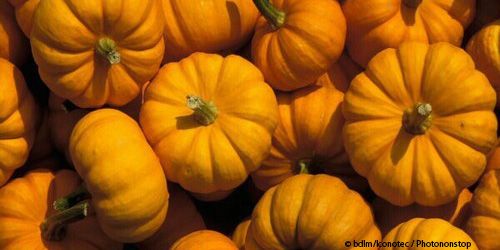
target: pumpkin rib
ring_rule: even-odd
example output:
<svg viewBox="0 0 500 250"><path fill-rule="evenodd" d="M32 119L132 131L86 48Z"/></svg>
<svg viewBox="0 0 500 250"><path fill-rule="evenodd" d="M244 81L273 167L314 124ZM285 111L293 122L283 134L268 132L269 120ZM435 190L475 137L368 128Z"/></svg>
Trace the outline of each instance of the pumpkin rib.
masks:
<svg viewBox="0 0 500 250"><path fill-rule="evenodd" d="M429 136L430 138L430 140L429 140L434 150L440 157L439 159L440 159L450 174L453 179L453 182L456 183L459 181L457 180L461 180L458 173L453 169L449 167L452 166L453 166L448 158L439 150L431 136Z"/></svg>

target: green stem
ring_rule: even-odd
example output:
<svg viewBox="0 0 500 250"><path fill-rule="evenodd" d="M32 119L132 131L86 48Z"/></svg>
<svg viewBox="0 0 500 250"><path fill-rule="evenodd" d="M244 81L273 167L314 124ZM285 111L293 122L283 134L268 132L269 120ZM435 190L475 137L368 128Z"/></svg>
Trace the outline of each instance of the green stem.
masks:
<svg viewBox="0 0 500 250"><path fill-rule="evenodd" d="M88 216L89 210L89 201L84 202L63 211L53 215L46 219L40 226L42 232L42 236L45 240L52 241L60 241L64 238L66 230L65 230L67 225L81 220Z"/></svg>
<svg viewBox="0 0 500 250"><path fill-rule="evenodd" d="M111 39L109 38L102 38L97 42L96 49L96 50L99 54L107 59L111 65L120 63L121 59L121 55L117 50L117 46L115 42Z"/></svg>
<svg viewBox="0 0 500 250"><path fill-rule="evenodd" d="M286 18L286 14L282 11L278 9L272 4L271 5L270 0L253 0L254 3L260 12L266 19L269 23L270 22L274 29L278 29L284 25Z"/></svg>
<svg viewBox="0 0 500 250"><path fill-rule="evenodd" d="M404 5L410 8L417 8L420 4L422 0L403 0Z"/></svg>
<svg viewBox="0 0 500 250"><path fill-rule="evenodd" d="M194 116L197 121L201 124L206 126L211 124L216 120L218 113L218 112L217 108L213 102L207 102L200 97L192 95L188 95L190 96L187 96L187 106L194 111Z"/></svg>
<svg viewBox="0 0 500 250"><path fill-rule="evenodd" d="M310 169L312 164L312 160L310 159L302 159L298 161L299 172L297 173L302 174L310 174L312 169Z"/></svg>
<svg viewBox="0 0 500 250"><path fill-rule="evenodd" d="M429 129L432 124L432 106L427 103L418 103L412 108L410 108L404 112L403 117L403 126L407 132L416 135L424 134Z"/></svg>
<svg viewBox="0 0 500 250"><path fill-rule="evenodd" d="M90 199L91 197L90 193L87 190L84 184L81 184L76 190L64 197L58 199L54 201L53 206L54 209L58 211L63 211L72 207L84 200Z"/></svg>

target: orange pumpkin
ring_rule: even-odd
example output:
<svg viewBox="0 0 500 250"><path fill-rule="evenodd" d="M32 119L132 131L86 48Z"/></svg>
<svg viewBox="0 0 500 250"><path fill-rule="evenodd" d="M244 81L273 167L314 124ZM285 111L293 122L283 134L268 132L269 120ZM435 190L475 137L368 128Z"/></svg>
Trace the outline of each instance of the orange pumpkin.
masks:
<svg viewBox="0 0 500 250"><path fill-rule="evenodd" d="M478 187L476 188L472 202L472 213L466 225L466 231L475 241L481 250L495 250L500 249L500 243L498 240L498 235L500 235L500 170L496 169L487 172L482 178Z"/></svg>
<svg viewBox="0 0 500 250"><path fill-rule="evenodd" d="M346 249L345 241L359 240L372 241L381 240L381 234L374 222L372 211L368 205L359 194L347 188L343 182L338 178L326 175L309 175L303 174L288 178L280 184L268 190L257 204L253 212L245 243L245 250L263 249L267 250L280 249ZM367 249L378 249L375 247Z"/></svg>
<svg viewBox="0 0 500 250"><path fill-rule="evenodd" d="M122 244L111 240L103 234L95 217L90 215L85 220L62 227L67 222L55 216L57 212L52 208L52 204L57 197L66 195L79 185L81 181L75 172L63 169L55 174L47 170L37 170L29 173L24 177L15 179L0 190L0 248L6 250L32 249L49 250L61 249L84 250L122 250ZM59 231L51 238L46 233L46 227L59 227ZM76 206L72 210L82 213L87 211L86 207Z"/></svg>
<svg viewBox="0 0 500 250"><path fill-rule="evenodd" d="M240 250L244 250L244 247L247 234L251 221L251 219L246 219L238 225L234 231L232 236L232 240Z"/></svg>
<svg viewBox="0 0 500 250"><path fill-rule="evenodd" d="M358 173L367 178L372 189L376 194L395 205L404 206L414 203L429 206L442 205L453 201L462 189L471 185L478 180L486 166L486 156L496 144L497 120L493 111L496 101L496 94L484 74L476 70L473 61L465 51L448 43L437 43L432 45L411 42L402 44L398 49L387 49L381 52L370 61L366 70L355 78L345 96L343 106L343 113L346 120L343 133L345 147L350 157L351 163Z"/></svg>
<svg viewBox="0 0 500 250"><path fill-rule="evenodd" d="M354 78L357 75L363 71L361 67L354 62L345 52L334 65L330 67L326 74L323 75L317 80L316 85L324 86L327 85L332 85L340 91L345 93L348 90L350 83Z"/></svg>
<svg viewBox="0 0 500 250"><path fill-rule="evenodd" d="M339 3L335 0L275 0L271 2L267 0L253 0L263 16L258 20L255 33L252 42L252 57L255 64L263 73L267 82L275 89L286 91L294 90L314 83L321 75L325 74L330 67L340 56L343 50L346 34L346 22Z"/></svg>
<svg viewBox="0 0 500 250"><path fill-rule="evenodd" d="M34 142L39 121L39 114L38 107L27 87L21 72L12 64L4 59L0 59L0 154L0 186L6 183L15 170L23 165L29 156L29 152Z"/></svg>
<svg viewBox="0 0 500 250"><path fill-rule="evenodd" d="M371 58L381 51L387 48L396 48L403 42L415 41L427 43L448 42L457 46L461 44L465 28L470 24L473 19L475 11L475 0L444 1L440 0L388 0L384 1L376 0L346 0L343 5L343 9L347 22L348 29L347 46L349 53L355 61L362 66L366 67Z"/></svg>
<svg viewBox="0 0 500 250"><path fill-rule="evenodd" d="M214 0L204 1L202 5L198 0L161 0L163 4L163 11L166 19L164 32L165 42L165 60L169 62L176 61L188 56L194 52L200 52L215 53L220 52L224 54L234 51L243 46L252 36L258 16L258 12L251 0Z"/></svg>
<svg viewBox="0 0 500 250"><path fill-rule="evenodd" d="M24 34L29 38L33 25L33 20L35 11L40 1L41 0L8 0L15 9L15 13L17 22Z"/></svg>
<svg viewBox="0 0 500 250"><path fill-rule="evenodd" d="M29 45L27 41L22 32L17 25L13 8L7 1L3 0L4 1L0 1L0 57L8 60L15 64L15 65L20 66L25 63L28 57L29 53Z"/></svg>
<svg viewBox="0 0 500 250"><path fill-rule="evenodd" d="M91 1L69 0L52 0L50 1L41 1L36 10L33 27L31 34L31 41L34 58L38 65L41 78L52 91L62 98L68 99L79 107L88 108L100 107L106 104L113 106L123 106L139 95L142 86L154 76L158 70L164 53L163 27L164 23L159 0L131 1L120 0L116 1L99 0Z"/></svg>
<svg viewBox="0 0 500 250"><path fill-rule="evenodd" d="M207 230L200 230L185 236L177 241L169 250L196 250L200 249L207 250L238 250L234 243L228 238L222 234L215 231Z"/></svg>
<svg viewBox="0 0 500 250"><path fill-rule="evenodd" d="M499 145L497 141L497 145L492 152L491 151L488 157L488 160L486 168L486 170L496 169L500 169L500 143Z"/></svg>

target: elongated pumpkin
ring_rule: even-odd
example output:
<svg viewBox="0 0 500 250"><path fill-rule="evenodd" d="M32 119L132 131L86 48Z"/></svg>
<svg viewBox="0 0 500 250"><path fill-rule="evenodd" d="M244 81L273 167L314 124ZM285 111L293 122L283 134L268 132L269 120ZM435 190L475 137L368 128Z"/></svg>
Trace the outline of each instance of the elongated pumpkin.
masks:
<svg viewBox="0 0 500 250"><path fill-rule="evenodd" d="M381 51L388 48L397 48L401 43L412 41L428 43L447 42L457 46L461 45L465 29L472 21L474 17L476 0L445 1L437 0L389 0L385 1L375 0L346 0L342 6L347 22L348 31L347 46L349 53L356 62L365 68L371 58Z"/></svg>
<svg viewBox="0 0 500 250"><path fill-rule="evenodd" d="M185 236L177 241L169 250L196 250L200 249L207 250L238 250L234 243L229 238L218 232L210 230L200 230Z"/></svg>
<svg viewBox="0 0 500 250"><path fill-rule="evenodd" d="M165 26L164 35L166 43L165 48L165 60L170 62L179 60L195 52L215 53L220 52L225 54L236 50L244 45L247 41L251 39L258 17L258 12L251 0L213 0L203 1L202 5L199 0L161 0L163 4L163 11L166 19Z"/></svg>
<svg viewBox="0 0 500 250"><path fill-rule="evenodd" d="M13 7L5 0L0 2L0 57L8 60L15 64L15 65L20 66L25 63L28 57L29 53L29 44L17 24L16 21Z"/></svg>
<svg viewBox="0 0 500 250"><path fill-rule="evenodd" d="M47 250L61 249L84 250L122 250L122 244L114 241L105 236L101 230L95 216L89 216L86 220L75 223L63 228L59 228L59 232L53 240L46 237L46 227L54 227L65 223L64 218L53 216L58 213L52 208L52 204L57 197L67 195L82 182L74 171L64 170L54 173L47 170L37 170L28 173L25 177L15 179L0 190L0 248L6 250L34 249ZM88 209L78 206L73 209Z"/></svg>
<svg viewBox="0 0 500 250"><path fill-rule="evenodd" d="M256 170L269 153L272 134L277 125L277 105L275 96L272 90L264 81L261 72L249 62L238 56L231 55L225 58L215 54L195 53L177 63L171 63L164 66L146 90L144 103L141 109L140 120L145 135L159 157L169 180L180 184L184 189L197 194L199 198L211 200L220 199L229 194L231 190L243 183L249 173Z"/></svg>
<svg viewBox="0 0 500 250"><path fill-rule="evenodd" d="M131 118L125 114L115 109L101 109L89 113L80 120L74 128L70 138L69 150L74 167L85 182L85 190L74 195L91 196L89 203L94 209L100 225L104 232L110 237L121 242L138 242L152 236L164 222L168 206L168 195L166 180L157 157L147 142L138 124ZM69 197L65 197L58 202L63 209L68 207L64 204L71 204Z"/></svg>
<svg viewBox="0 0 500 250"><path fill-rule="evenodd" d="M0 186L6 183L15 170L23 165L26 161L28 157L34 141L39 121L39 109L27 87L21 72L12 64L4 59L0 59Z"/></svg>
<svg viewBox="0 0 500 250"><path fill-rule="evenodd" d="M372 211L368 205L359 194L351 190L338 178L322 174L316 175L309 175L303 174L288 178L280 184L268 190L254 208L245 244L245 250L263 249L267 250L280 249L350 249L345 246L345 242L354 240L359 241L363 240L370 241L381 240L381 234L374 222ZM367 249L379 249L375 247Z"/></svg>
<svg viewBox="0 0 500 250"><path fill-rule="evenodd" d="M244 247L247 234L251 221L251 219L247 219L238 224L238 225L235 229L232 235L232 240L240 250L244 250Z"/></svg>
<svg viewBox="0 0 500 250"><path fill-rule="evenodd" d="M257 24L255 34L252 41L252 57L255 64L263 73L267 82L275 89L286 91L294 90L314 83L319 77L325 73L340 56L343 50L346 36L346 22L339 3L335 0L275 0L271 1L265 0L254 0L262 15Z"/></svg>
<svg viewBox="0 0 500 250"><path fill-rule="evenodd" d="M158 70L163 57L164 50L163 27L164 22L159 0L132 1L128 0L109 1L105 0L88 1L72 0L50 0L40 2L36 10L31 35L31 41L34 58L38 65L41 78L52 91L62 98L68 99L79 107L86 108L93 108L100 107L106 104L113 106L123 106L139 95L142 86L154 76Z"/></svg>
<svg viewBox="0 0 500 250"><path fill-rule="evenodd" d="M29 38L33 25L34 13L39 4L40 0L8 0L15 9L15 14L17 22L23 33Z"/></svg>
<svg viewBox="0 0 500 250"><path fill-rule="evenodd" d="M432 45L411 42L402 44L398 49L387 49L381 52L370 61L366 70L355 78L345 96L343 106L343 112L346 122L343 132L345 147L355 170L361 175L367 178L372 189L376 194L395 205L406 206L415 202L421 205L436 206L452 202L463 188L470 186L478 180L485 168L487 155L496 144L497 121L493 111L496 101L496 94L484 74L475 69L474 62L464 50L447 43L437 43Z"/></svg>

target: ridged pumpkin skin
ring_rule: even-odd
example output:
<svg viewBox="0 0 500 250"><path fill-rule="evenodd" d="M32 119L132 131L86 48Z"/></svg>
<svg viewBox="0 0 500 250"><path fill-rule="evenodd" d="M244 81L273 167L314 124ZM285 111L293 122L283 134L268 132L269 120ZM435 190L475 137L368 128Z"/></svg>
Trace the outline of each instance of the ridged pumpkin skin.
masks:
<svg viewBox="0 0 500 250"><path fill-rule="evenodd" d="M268 190L257 204L252 214L251 222L246 239L245 250L263 249L267 250L280 249L352 249L345 246L345 241L352 240L380 241L381 237L380 232L374 222L372 211L368 205L359 194L351 190L338 178L326 175L309 175L303 174L289 178L280 184ZM378 249L374 247L369 249Z"/></svg>
<svg viewBox="0 0 500 250"><path fill-rule="evenodd" d="M138 248L144 250L163 250L168 249L179 239L195 231L206 229L203 218L197 210L190 197L178 186L169 184L168 188L170 196L169 201L169 207L165 221L158 232L153 235L153 236L142 242L137 244Z"/></svg>
<svg viewBox="0 0 500 250"><path fill-rule="evenodd" d="M490 24L489 24L472 37L467 46L467 52L471 55L476 65L477 69L484 73L489 80L491 84L495 89L497 93L497 97L500 93L500 18L498 20ZM500 106L499 98L497 98L497 106Z"/></svg>
<svg viewBox="0 0 500 250"><path fill-rule="evenodd" d="M343 111L346 122L343 132L345 147L355 170L361 175L367 178L372 189L376 194L395 205L406 206L415 202L421 205L436 206L448 203L455 199L461 190L477 181L485 168L487 155L496 144L497 119L492 111L496 102L496 95L484 74L475 70L473 61L465 51L447 43L438 43L431 45L420 43L404 43L397 49L386 49L373 58L365 71L354 79L344 98Z"/></svg>
<svg viewBox="0 0 500 250"><path fill-rule="evenodd" d="M147 142L138 124L131 118L118 110L110 109L102 109L89 113L77 123L70 137L69 151L75 168L84 181L87 189L92 196L91 202L102 229L110 237L121 242L139 242L153 235L164 222L168 206L168 198L167 183L158 159Z"/></svg>
<svg viewBox="0 0 500 250"><path fill-rule="evenodd" d="M339 59L339 60L330 67L326 74L322 75L316 82L316 85L323 86L328 85L335 86L335 88L344 93L348 90L350 83L354 78L356 76L363 71L361 67L354 62L345 52Z"/></svg>
<svg viewBox="0 0 500 250"><path fill-rule="evenodd" d="M498 240L498 235L500 235L500 169L489 171L484 175L479 185L474 192L474 197L472 201L472 213L466 225L466 231L475 241L481 250L495 250L500 248L500 243Z"/></svg>
<svg viewBox="0 0 500 250"><path fill-rule="evenodd" d="M185 236L177 241L169 250L197 250L201 249L206 250L239 250L232 241L224 235L215 231L207 230L200 230Z"/></svg>
<svg viewBox="0 0 500 250"><path fill-rule="evenodd" d="M411 41L428 43L447 42L460 47L464 33L464 29L473 21L475 10L475 0L462 0L458 1L452 0L346 0L342 7L347 21L348 30L347 45L349 53L355 62L365 67L373 56L387 48L397 48L401 43Z"/></svg>
<svg viewBox="0 0 500 250"><path fill-rule="evenodd" d="M381 247L380 250L390 250L394 249L403 250L407 249L410 250L443 249L450 249L457 250L465 249L465 245L460 246L434 247L417 246L417 240L428 242L432 241L437 243L452 242L461 242L465 244L471 243L467 249L478 250L478 246L474 242L464 231L441 219L431 219L415 218L399 225L391 230L383 239L384 242L415 242L413 247Z"/></svg>
<svg viewBox="0 0 500 250"><path fill-rule="evenodd" d="M159 157L169 181L177 183L190 192L201 194L205 200L220 199L230 191L244 182L250 172L255 171L269 154L271 143L271 137L278 123L277 105L275 96L272 90L264 81L261 72L249 62L238 56L231 55L225 58L215 54L195 53L177 63L171 63L164 66L146 90L144 103L141 109L140 120L145 135ZM195 112L187 106L186 96L195 95L208 102L213 102L219 112L213 123L205 126L197 121Z"/></svg>
<svg viewBox="0 0 500 250"><path fill-rule="evenodd" d="M500 169L500 145L497 141L497 144L493 151L488 155L488 160L486 168L486 171L493 169Z"/></svg>
<svg viewBox="0 0 500 250"><path fill-rule="evenodd" d="M14 171L25 163L28 157L36 135L36 131L39 123L39 109L27 87L21 72L12 64L4 59L0 59L0 155L0 186L6 183Z"/></svg>
<svg viewBox="0 0 500 250"><path fill-rule="evenodd" d="M164 54L164 41L162 33L164 23L159 0L134 1L130 0L100 0L90 1L70 0L48 0L41 1L35 13L34 24L31 35L31 41L34 58L39 67L39 72L42 79L51 90L62 98L68 99L78 106L84 108L93 108L100 107L106 104L113 106L123 106L139 95L142 86L154 76L158 70ZM116 48L112 45L113 41Z"/></svg>
<svg viewBox="0 0 500 250"><path fill-rule="evenodd" d="M247 41L251 39L258 17L258 10L251 0L204 0L201 4L199 0L161 0L163 4L163 11L166 19L164 35L166 43L165 46L165 61L177 61L195 52L218 53L228 53L236 50L244 45Z"/></svg>
<svg viewBox="0 0 500 250"><path fill-rule="evenodd" d="M414 218L440 218L449 222L455 226L461 228L464 226L466 221L470 215L470 202L473 197L472 193L467 189L464 189L456 199L450 203L435 207L428 207L415 204L404 207L395 206L384 200L378 197L373 201L372 205L377 223L383 235L387 234L391 229L402 223Z"/></svg>
<svg viewBox="0 0 500 250"><path fill-rule="evenodd" d="M4 1L0 1L0 57L8 60L15 64L15 65L20 66L25 63L28 57L29 53L29 44L22 32L17 25L13 8L7 1L3 0Z"/></svg>
<svg viewBox="0 0 500 250"><path fill-rule="evenodd" d="M56 213L52 206L55 199L68 194L82 182L74 171L64 170L54 173L47 170L37 170L29 173L24 177L15 179L0 190L0 248L4 250L21 250L28 249L51 250L61 250L65 249L78 250L118 250L122 249L122 244L111 240L104 235L100 228L96 218L93 216L89 216L84 220L67 226L66 235L61 241L50 241L44 240L41 236L40 224L48 217Z"/></svg>
<svg viewBox="0 0 500 250"><path fill-rule="evenodd" d="M39 4L40 0L8 0L15 9L15 13L17 22L23 33L29 38L33 25L34 13Z"/></svg>
<svg viewBox="0 0 500 250"><path fill-rule="evenodd" d="M267 82L275 89L286 91L294 90L312 84L332 66L342 53L344 46L346 34L346 22L339 3L335 0L273 0L272 4L286 15L283 26L274 30L271 24L264 17L260 17L257 23L255 34L252 41L252 57L255 64L263 73Z"/></svg>
<svg viewBox="0 0 500 250"><path fill-rule="evenodd" d="M232 235L232 240L240 250L244 250L244 247L247 234L251 221L251 219L247 219L242 222L237 226Z"/></svg>

